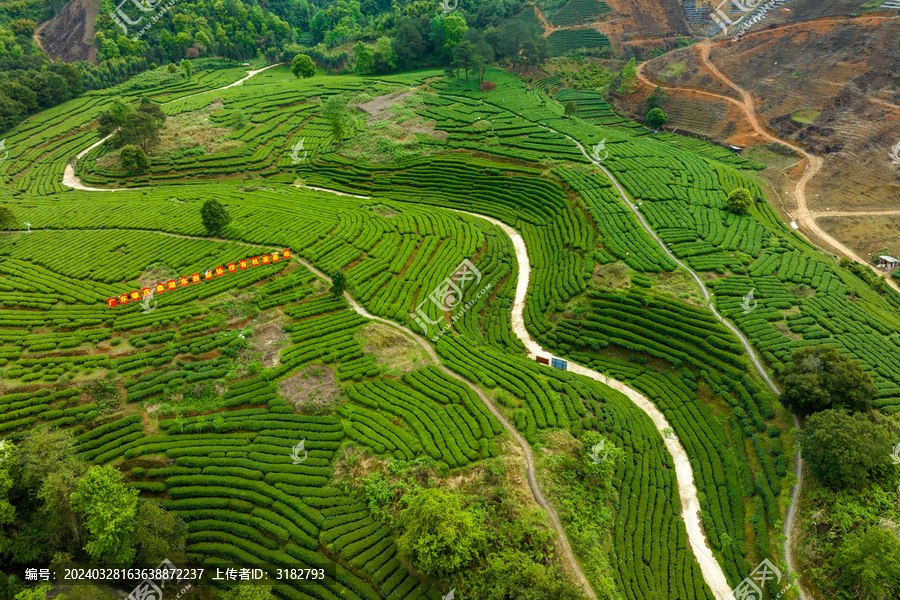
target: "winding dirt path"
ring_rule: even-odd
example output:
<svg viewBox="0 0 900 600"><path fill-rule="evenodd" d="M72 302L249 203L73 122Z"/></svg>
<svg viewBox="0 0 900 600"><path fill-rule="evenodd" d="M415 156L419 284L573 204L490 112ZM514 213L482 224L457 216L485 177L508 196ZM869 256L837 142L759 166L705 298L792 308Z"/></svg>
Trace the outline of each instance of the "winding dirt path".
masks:
<svg viewBox="0 0 900 600"><path fill-rule="evenodd" d="M701 59L715 75L741 95L743 101L739 102L728 96L712 92L699 92L725 100L741 106L753 128L765 138L788 147L800 153L807 160L807 166L802 176L795 185L794 192L799 205L807 212L807 224L812 223L816 230L820 230L806 207L805 186L811 178L822 167L822 159L793 144L780 139L766 131L758 121L752 96L721 73L709 60L709 51L712 43L708 42L699 43ZM783 526L784 541L783 552L788 569L788 576L799 573L794 560L791 546L793 539L799 501L802 489L803 461L799 448L794 455L794 467L793 472L797 481L790 491ZM780 395L780 391L765 372L748 339L732 324L721 316L709 300L709 294L697 275L688 269L695 280L699 282L711 309L718 319L737 335L759 373L773 392ZM674 259L674 257L665 245L646 224L636 208L624 195L624 190L616 183L622 196L656 240L659 246ZM794 577L801 600L813 598L803 587L799 577ZM642 72L643 63L637 70L639 79L648 85L654 85ZM801 427L798 416L791 414L792 425L799 431ZM848 249L844 248L856 261L867 264ZM662 86L666 89L677 90L681 88ZM615 182L605 168L598 164L607 174ZM888 276L889 283L896 287ZM844 247L834 240L839 246Z"/></svg>
<svg viewBox="0 0 900 600"><path fill-rule="evenodd" d="M588 368L568 360L568 370L595 380L624 394L639 408L650 417L674 460L677 486L682 509L681 514L687 531L688 539L704 578L716 599L729 600L732 591L718 562L714 559L701 524L700 515L701 508L689 459L683 446L675 435L665 436L664 431L672 428L660 410L644 395L621 382ZM501 228L512 239L518 265L518 277L512 312L512 328L517 337L523 342L531 357L552 355L530 337L524 322L524 310L530 275L530 263L524 239L517 231L498 220L474 213L459 211L483 219Z"/></svg>
<svg viewBox="0 0 900 600"><path fill-rule="evenodd" d="M94 188L83 185L80 180L75 174L75 163L73 162L65 167L62 181L63 185L75 189L86 191L111 192L120 191L124 191L132 188ZM198 95L222 90L237 86L242 84L255 75L272 67L278 66L278 64L274 64L263 68L249 71L245 77L228 85L218 88L194 93L162 103L164 105ZM82 158L92 150L107 141L114 134L109 134L76 155L76 162Z"/></svg>
<svg viewBox="0 0 900 600"><path fill-rule="evenodd" d="M707 40L697 44L700 60L711 74L740 95L741 100L719 93L698 89L691 86L667 86L649 79L643 72L646 62L637 67L637 76L640 81L651 88L658 86L665 90L672 91L687 90L730 102L741 108L755 132L766 140L785 146L803 156L807 164L799 180L795 183L794 193L798 208L790 214L819 242L819 246L860 263L869 266L880 275L886 275L887 284L900 293L900 284L891 278L888 273L876 267L833 237L817 224L816 219L827 214L835 217L836 213L811 212L808 207L806 195L806 185L822 169L824 159L809 152L800 146L780 138L767 130L759 120L752 94L735 83L714 65L710 59L710 51L713 45L712 41ZM873 215L884 214L880 212L868 213ZM890 214L900 214L900 211L894 211ZM864 212L853 216L865 216Z"/></svg>
<svg viewBox="0 0 900 600"><path fill-rule="evenodd" d="M564 557L567 569L582 587L590 599L597 600L597 596L585 576L569 543L567 536L556 511L544 495L536 475L535 463L531 447L510 421L503 415L489 399L480 387L443 365L434 348L423 338L409 329L393 321L373 315L360 305L345 291L343 295L352 309L363 317L389 325L419 345L429 356L441 371L468 386L486 407L500 422L515 441L521 450L525 460L528 485L537 504L547 512L552 527L558 536L560 548ZM117 230L137 231L184 239L218 242L280 251L283 247L229 240L223 238L194 236L160 231L132 228L117 228ZM295 255L293 259L321 279L330 282L330 277L305 260ZM520 260L520 264L525 264L524 289L527 289L528 271L527 254ZM350 195L322 188L311 188L318 191L343 195ZM498 224L500 223L473 213L465 213ZM522 287L523 275L520 269L518 287ZM523 305L519 305L518 310L520 320L523 309ZM370 197L351 195L357 198L367 199ZM695 509L699 515L699 503ZM524 297L520 300L524 305ZM691 465L687 464L688 472Z"/></svg>

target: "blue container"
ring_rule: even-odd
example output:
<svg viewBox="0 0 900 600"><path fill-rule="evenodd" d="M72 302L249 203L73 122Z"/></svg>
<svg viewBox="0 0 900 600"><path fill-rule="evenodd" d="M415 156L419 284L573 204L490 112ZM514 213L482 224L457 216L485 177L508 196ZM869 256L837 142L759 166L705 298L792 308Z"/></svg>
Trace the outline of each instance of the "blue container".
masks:
<svg viewBox="0 0 900 600"><path fill-rule="evenodd" d="M567 370L567 361L561 359L555 358L551 358L551 367L556 368L562 370Z"/></svg>

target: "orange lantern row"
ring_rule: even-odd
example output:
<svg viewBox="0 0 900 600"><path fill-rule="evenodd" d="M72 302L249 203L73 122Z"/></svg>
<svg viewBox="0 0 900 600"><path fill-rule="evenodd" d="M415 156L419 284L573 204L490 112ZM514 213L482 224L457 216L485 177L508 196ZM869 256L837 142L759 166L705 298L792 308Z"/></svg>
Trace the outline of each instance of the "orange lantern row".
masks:
<svg viewBox="0 0 900 600"><path fill-rule="evenodd" d="M149 295L163 293L167 291L185 287L192 284L222 276L227 273L232 273L252 267L279 262L282 258L291 259L291 251L287 248L280 253L276 252L241 260L236 263L229 263L225 266L218 266L213 269L206 270L202 276L198 273L159 283L152 287L144 287L140 290L136 290L114 297L107 298L107 303L110 308L131 302L138 301Z"/></svg>

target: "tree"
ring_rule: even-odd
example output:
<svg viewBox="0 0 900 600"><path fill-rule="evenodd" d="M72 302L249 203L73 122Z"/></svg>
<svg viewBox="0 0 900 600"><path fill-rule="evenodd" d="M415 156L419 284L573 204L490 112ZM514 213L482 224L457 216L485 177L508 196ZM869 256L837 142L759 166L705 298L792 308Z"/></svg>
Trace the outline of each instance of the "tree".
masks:
<svg viewBox="0 0 900 600"><path fill-rule="evenodd" d="M139 106L137 110L151 118L156 128L161 129L164 125L167 118L160 105L152 101L148 98L142 96Z"/></svg>
<svg viewBox="0 0 900 600"><path fill-rule="evenodd" d="M345 101L340 95L333 96L326 101L322 112L324 118L328 121L332 136L340 148L347 129L348 112L346 108Z"/></svg>
<svg viewBox="0 0 900 600"><path fill-rule="evenodd" d="M119 157L122 168L129 173L135 173L149 169L150 163L146 153L142 148L132 145L126 145L121 149Z"/></svg>
<svg viewBox="0 0 900 600"><path fill-rule="evenodd" d="M443 44L441 50L445 57L449 57L453 56L453 50L465 37L468 27L465 20L460 16L456 14L451 14L443 19L440 26L443 39Z"/></svg>
<svg viewBox="0 0 900 600"><path fill-rule="evenodd" d="M129 114L133 113L133 109L122 97L116 97L111 102L110 109L101 114L98 118L99 127L98 132L101 137L105 137L110 134L116 132L124 123Z"/></svg>
<svg viewBox="0 0 900 600"><path fill-rule="evenodd" d="M807 419L799 437L802 456L818 479L828 486L835 488L861 487L876 469L890 465L891 437L888 425L870 422L869 418L859 413L849 414L842 411L829 409L814 414Z"/></svg>
<svg viewBox="0 0 900 600"><path fill-rule="evenodd" d="M189 60L183 60L182 62L182 66L188 79L191 80L192 76L192 66Z"/></svg>
<svg viewBox="0 0 900 600"><path fill-rule="evenodd" d="M42 583L36 587L23 589L14 596L14 600L45 600L52 587L49 583ZM65 594L60 594L65 600Z"/></svg>
<svg viewBox="0 0 900 600"><path fill-rule="evenodd" d="M668 121L668 116L662 109L657 107L652 109L646 114L645 121L652 129L658 129Z"/></svg>
<svg viewBox="0 0 900 600"><path fill-rule="evenodd" d="M465 40L460 43L454 48L453 53L454 64L455 64L462 68L465 74L466 81L469 82L468 71L473 65L474 60L477 55L475 43Z"/></svg>
<svg viewBox="0 0 900 600"><path fill-rule="evenodd" d="M332 285L328 290L336 297L342 296L346 283L346 278L343 272L340 271L336 271L331 275Z"/></svg>
<svg viewBox="0 0 900 600"><path fill-rule="evenodd" d="M185 559L185 538L187 527L183 520L175 514L167 511L151 500L141 500L137 511L135 532L133 538L136 551L135 563L143 565L155 565L167 558L175 564L181 564Z"/></svg>
<svg viewBox="0 0 900 600"><path fill-rule="evenodd" d="M402 70L410 70L420 61L425 53L425 43L423 38L417 27L413 18L408 16L403 16L398 20L394 31L393 46L393 52L396 56L397 64Z"/></svg>
<svg viewBox="0 0 900 600"><path fill-rule="evenodd" d="M229 123L232 128L236 130L240 130L245 126L247 122L247 118L245 113L240 109L234 109L229 116Z"/></svg>
<svg viewBox="0 0 900 600"><path fill-rule="evenodd" d="M167 68L168 73L175 73L179 70L178 69L176 65L172 63L170 63ZM167 31L163 33L168 33Z"/></svg>
<svg viewBox="0 0 900 600"><path fill-rule="evenodd" d="M582 600L586 597L580 587L571 582L568 578L557 570L535 561L530 555L515 547L507 547L486 557L483 568L479 568L467 576L467 585L471 587L474 597L480 600L541 600L545 599L562 600Z"/></svg>
<svg viewBox="0 0 900 600"><path fill-rule="evenodd" d="M0 450L3 455L4 459L0 464L0 555L4 554L8 551L9 542L8 537L4 535L3 528L14 521L15 517L15 508L9 500L9 495L10 491L13 486L13 480L9 473L9 464L12 462L5 459L15 450L10 442L5 442Z"/></svg>
<svg viewBox="0 0 900 600"><path fill-rule="evenodd" d="M874 526L864 529L860 529L846 536L833 561L843 587L848 596L860 600L890 600L900 597L900 540L889 528L882 526Z"/></svg>
<svg viewBox="0 0 900 600"><path fill-rule="evenodd" d="M370 74L374 72L374 63L375 61L374 48L360 41L353 47L353 52L356 63L355 64L355 71L359 74Z"/></svg>
<svg viewBox="0 0 900 600"><path fill-rule="evenodd" d="M293 59L291 67L291 71L296 78L306 78L313 77L317 71L316 66L312 59L307 55L303 54L298 54Z"/></svg>
<svg viewBox="0 0 900 600"><path fill-rule="evenodd" d="M129 114L119 129L115 136L116 140L115 145L133 144L138 145L145 150L149 145L158 141L160 128L159 121L147 112L138 110Z"/></svg>
<svg viewBox="0 0 900 600"><path fill-rule="evenodd" d="M397 541L398 549L402 555L410 559L418 570L435 577L450 577L478 558L486 544L487 536L483 526L472 512L464 508L460 496L440 488L433 488L419 492L401 514L398 523L403 531Z"/></svg>
<svg viewBox="0 0 900 600"><path fill-rule="evenodd" d="M30 19L19 18L14 20L9 23L9 28L12 33L17 36L23 36L29 38L31 38L34 33L37 23Z"/></svg>
<svg viewBox="0 0 900 600"><path fill-rule="evenodd" d="M391 38L387 37L379 37L376 42L374 49L374 69L376 73L382 74L390 72L395 66L395 57Z"/></svg>
<svg viewBox="0 0 900 600"><path fill-rule="evenodd" d="M79 482L76 490L71 496L72 505L76 512L82 515L88 535L84 549L92 560L126 566L130 566L135 554L132 537L135 529L138 499L138 490L125 486L120 472L112 466L92 466Z"/></svg>
<svg viewBox="0 0 900 600"><path fill-rule="evenodd" d="M575 102L570 100L566 104L564 108L564 114L567 116L574 116L577 112L577 106Z"/></svg>
<svg viewBox="0 0 900 600"><path fill-rule="evenodd" d="M626 65L622 69L619 75L620 76L621 84L617 92L620 94L631 92L635 84L635 81L637 74L636 60L633 56Z"/></svg>
<svg viewBox="0 0 900 600"><path fill-rule="evenodd" d="M645 101L645 107L648 112L655 108L662 108L666 100L666 92L658 85Z"/></svg>
<svg viewBox="0 0 900 600"><path fill-rule="evenodd" d="M785 387L781 397L782 404L794 413L804 416L831 408L843 408L853 412L867 412L871 410L875 389L871 379L863 370L859 362L842 355L832 347L823 345L815 347L802 349L793 353L790 364L782 373L781 379Z"/></svg>
<svg viewBox="0 0 900 600"><path fill-rule="evenodd" d="M726 203L730 210L737 214L745 214L749 212L753 205L753 199L751 193L746 188L738 188L729 193L726 199Z"/></svg>
<svg viewBox="0 0 900 600"><path fill-rule="evenodd" d="M12 210L7 205L0 205L0 229L5 228L10 232L12 227L17 225L17 220Z"/></svg>
<svg viewBox="0 0 900 600"><path fill-rule="evenodd" d="M218 234L232 219L224 206L214 199L207 199L204 203L201 209L201 218L204 228L211 234Z"/></svg>

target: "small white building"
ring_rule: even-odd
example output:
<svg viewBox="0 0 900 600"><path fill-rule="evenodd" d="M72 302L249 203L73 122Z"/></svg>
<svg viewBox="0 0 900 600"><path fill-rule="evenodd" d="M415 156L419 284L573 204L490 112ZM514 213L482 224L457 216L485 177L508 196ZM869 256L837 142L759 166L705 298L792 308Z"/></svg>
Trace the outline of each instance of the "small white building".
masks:
<svg viewBox="0 0 900 600"><path fill-rule="evenodd" d="M900 259L895 258L887 255L883 255L878 257L879 261L878 263L878 267L885 270L890 271L900 266Z"/></svg>

